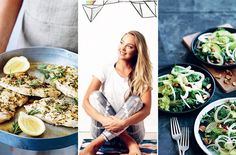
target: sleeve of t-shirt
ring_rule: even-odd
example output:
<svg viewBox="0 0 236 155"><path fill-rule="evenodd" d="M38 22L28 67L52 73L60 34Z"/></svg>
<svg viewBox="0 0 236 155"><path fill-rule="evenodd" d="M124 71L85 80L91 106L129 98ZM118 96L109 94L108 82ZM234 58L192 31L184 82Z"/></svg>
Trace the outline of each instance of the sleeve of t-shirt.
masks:
<svg viewBox="0 0 236 155"><path fill-rule="evenodd" d="M105 75L106 71L106 67L105 66L101 66L103 67L98 68L94 71L93 76L94 77L101 81L101 83L105 83L104 82L106 78L106 73Z"/></svg>

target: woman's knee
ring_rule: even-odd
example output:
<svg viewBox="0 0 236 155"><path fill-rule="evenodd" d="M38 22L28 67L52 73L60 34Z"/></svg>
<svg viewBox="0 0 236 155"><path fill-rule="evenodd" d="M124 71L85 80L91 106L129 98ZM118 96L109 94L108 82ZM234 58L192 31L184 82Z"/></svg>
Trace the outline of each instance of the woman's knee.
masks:
<svg viewBox="0 0 236 155"><path fill-rule="evenodd" d="M143 103L140 97L138 96L133 96L135 95L131 96L127 99L126 104L131 105L134 107L136 107L137 111L138 111L143 107Z"/></svg>
<svg viewBox="0 0 236 155"><path fill-rule="evenodd" d="M102 94L102 92L98 91L94 91L90 94L89 99L90 100L95 98L99 98Z"/></svg>
<svg viewBox="0 0 236 155"><path fill-rule="evenodd" d="M90 94L89 99L89 101L92 106L96 108L97 106L98 108L98 104L102 103L100 102L105 102L105 98L102 96L105 96L101 93L103 92L98 91L94 91Z"/></svg>

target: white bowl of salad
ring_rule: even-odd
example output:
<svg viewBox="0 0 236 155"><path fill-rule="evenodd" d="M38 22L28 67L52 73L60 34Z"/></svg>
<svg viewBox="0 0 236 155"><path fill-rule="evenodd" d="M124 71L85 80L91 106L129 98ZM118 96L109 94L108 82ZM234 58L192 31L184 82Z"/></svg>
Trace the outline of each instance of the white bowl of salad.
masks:
<svg viewBox="0 0 236 155"><path fill-rule="evenodd" d="M204 152L209 155L235 155L236 153L236 98L225 98L216 101L210 104L203 109L202 110L197 117L194 126L194 134L197 142Z"/></svg>
<svg viewBox="0 0 236 155"><path fill-rule="evenodd" d="M206 64L217 67L232 67L236 66L236 29L230 28L212 28L203 32L196 36L196 37L192 43L192 51L193 53L198 59Z"/></svg>
<svg viewBox="0 0 236 155"><path fill-rule="evenodd" d="M215 88L215 83L213 78L210 73L206 70L202 68L192 64L175 64L159 70L158 85L158 106L159 110L165 112L178 114L179 113L187 113L200 108L206 105L213 95Z"/></svg>

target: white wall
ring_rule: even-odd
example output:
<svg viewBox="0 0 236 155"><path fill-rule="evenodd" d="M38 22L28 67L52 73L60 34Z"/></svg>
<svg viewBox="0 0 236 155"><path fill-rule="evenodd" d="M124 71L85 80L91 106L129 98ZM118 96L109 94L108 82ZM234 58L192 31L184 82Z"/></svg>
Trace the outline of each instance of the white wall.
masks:
<svg viewBox="0 0 236 155"><path fill-rule="evenodd" d="M91 80L91 75L94 69L98 66L109 63L114 63L117 58L117 49L122 35L126 32L133 30L137 30L141 32L145 37L150 50L151 59L153 66L153 85L152 104L152 108L151 115L145 119L145 126L147 132L156 132L157 130L157 74L157 29L157 18L141 18L131 4L127 2L105 5L101 11L94 20L94 21L90 23L86 16L81 4L79 0L79 53L78 51L79 59L79 105L82 105L82 100L84 96L86 90ZM79 108L79 131L89 131L90 127L90 119L84 111L81 106Z"/></svg>

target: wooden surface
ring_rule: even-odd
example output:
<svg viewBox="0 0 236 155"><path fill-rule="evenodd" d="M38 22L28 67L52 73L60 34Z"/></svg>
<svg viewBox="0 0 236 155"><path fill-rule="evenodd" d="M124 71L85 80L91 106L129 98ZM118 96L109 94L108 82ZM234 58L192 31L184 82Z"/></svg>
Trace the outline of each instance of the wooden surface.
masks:
<svg viewBox="0 0 236 155"><path fill-rule="evenodd" d="M203 65L205 69L206 69L212 74L216 81L223 90L224 92L228 93L236 90L236 69L232 69L228 70L217 69L207 66ZM188 48L191 52L191 44L193 40L199 33L199 32L191 34L183 37L183 42ZM228 27L232 28L232 25L228 24L223 24L225 25L221 25L218 27Z"/></svg>

